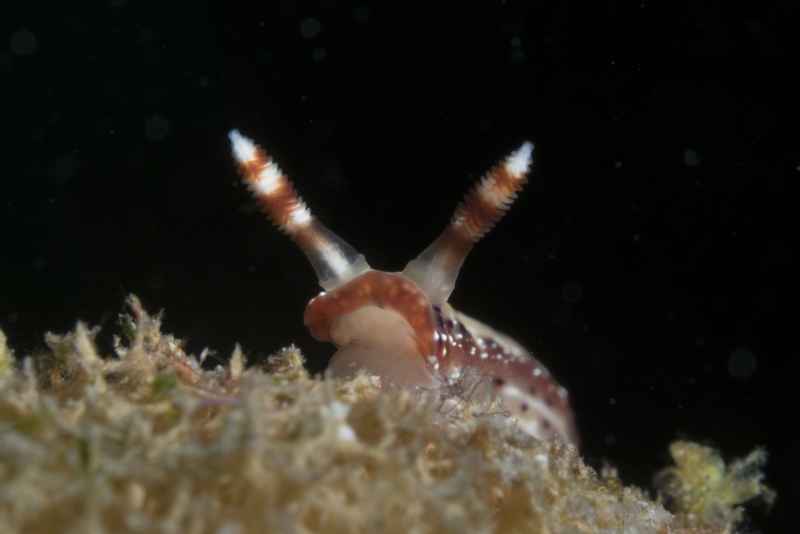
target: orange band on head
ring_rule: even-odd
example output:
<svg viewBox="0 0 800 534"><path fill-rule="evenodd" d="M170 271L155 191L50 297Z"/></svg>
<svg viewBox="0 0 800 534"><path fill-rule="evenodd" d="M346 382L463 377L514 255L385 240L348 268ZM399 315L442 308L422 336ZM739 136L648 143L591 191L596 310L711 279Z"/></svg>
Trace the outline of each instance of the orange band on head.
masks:
<svg viewBox="0 0 800 534"><path fill-rule="evenodd" d="M426 358L434 353L434 334L435 322L429 300L416 284L400 275L374 271L368 271L335 290L321 294L309 302L304 315L305 324L313 336L320 341L331 341L330 331L333 321L337 318L352 312L363 306L372 305L393 310L402 315L415 332L417 345L420 355Z"/></svg>

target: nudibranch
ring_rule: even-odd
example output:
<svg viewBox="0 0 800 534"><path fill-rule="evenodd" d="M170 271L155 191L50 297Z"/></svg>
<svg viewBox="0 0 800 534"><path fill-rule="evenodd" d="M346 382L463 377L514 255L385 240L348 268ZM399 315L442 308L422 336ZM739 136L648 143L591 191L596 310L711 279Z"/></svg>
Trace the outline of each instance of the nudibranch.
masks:
<svg viewBox="0 0 800 534"><path fill-rule="evenodd" d="M405 388L435 389L471 379L470 392L483 398L499 398L503 406L529 434L542 439L557 438L577 444L577 434L566 390L556 382L548 370L516 341L478 321L454 310L448 303L461 267L469 251L503 216L527 180L533 157L533 145L527 142L486 173L457 208L446 230L401 272L385 272L372 269L363 256L314 217L278 164L250 139L233 129L228 137L245 183L269 218L296 243L309 260L324 291L309 302L304 313L305 324L316 339L332 342L337 348L327 368L333 376L347 377L362 369L379 376L383 383Z"/></svg>

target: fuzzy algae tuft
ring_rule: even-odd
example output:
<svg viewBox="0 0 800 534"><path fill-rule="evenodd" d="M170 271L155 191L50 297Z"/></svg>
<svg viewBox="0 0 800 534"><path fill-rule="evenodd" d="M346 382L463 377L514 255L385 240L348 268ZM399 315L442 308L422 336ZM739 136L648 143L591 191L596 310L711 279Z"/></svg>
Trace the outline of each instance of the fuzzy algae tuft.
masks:
<svg viewBox="0 0 800 534"><path fill-rule="evenodd" d="M743 503L759 498L771 507L777 494L763 483L763 469L767 458L765 449L756 449L744 458L735 460L727 466L717 451L709 447L686 441L676 441L670 445L670 453L675 463L673 467L666 468L656 476L655 482L661 494L674 510L680 510L687 525L712 525L722 527L739 523L744 516Z"/></svg>
<svg viewBox="0 0 800 534"><path fill-rule="evenodd" d="M11 353L0 333L0 524L2 532L354 533L604 533L731 533L734 520L711 524L670 513L638 489L624 486L611 472L600 475L584 464L574 448L557 442L542 443L521 432L497 407L381 389L377 378L361 375L347 381L311 378L305 370L301 353L294 346L281 350L260 367L247 367L244 353L237 346L227 366L205 371L184 349L180 340L161 332L161 317L148 314L136 297L129 298L130 313L121 317L122 338L115 339L113 357L101 357L94 342L97 331L80 323L72 333L46 336L48 351L12 364Z"/></svg>

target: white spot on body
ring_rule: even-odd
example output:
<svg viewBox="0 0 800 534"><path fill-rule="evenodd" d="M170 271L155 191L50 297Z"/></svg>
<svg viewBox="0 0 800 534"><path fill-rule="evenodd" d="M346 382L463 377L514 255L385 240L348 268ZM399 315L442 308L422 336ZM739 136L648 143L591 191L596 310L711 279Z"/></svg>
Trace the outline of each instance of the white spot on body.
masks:
<svg viewBox="0 0 800 534"><path fill-rule="evenodd" d="M427 359L429 364L434 370L438 370L439 366L438 360L435 355L429 355Z"/></svg>
<svg viewBox="0 0 800 534"><path fill-rule="evenodd" d="M463 368L459 366L454 366L451 370L448 375L447 379L449 383L456 383L462 377L463 373Z"/></svg>

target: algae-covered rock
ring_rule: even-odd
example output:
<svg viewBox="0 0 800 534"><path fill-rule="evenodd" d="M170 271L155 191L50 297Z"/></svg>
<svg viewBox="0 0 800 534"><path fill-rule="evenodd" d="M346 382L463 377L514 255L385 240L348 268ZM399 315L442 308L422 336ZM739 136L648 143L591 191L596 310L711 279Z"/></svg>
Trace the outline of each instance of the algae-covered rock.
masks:
<svg viewBox="0 0 800 534"><path fill-rule="evenodd" d="M11 371L13 355L12 355L11 351L7 345L6 337L3 331L0 329L0 379L8 375Z"/></svg>
<svg viewBox="0 0 800 534"><path fill-rule="evenodd" d="M131 313L121 317L123 336L115 341L115 355L100 355L93 339L97 332L81 324L71 334L46 336L49 351L27 361L0 383L0 524L3 532L34 532L415 533L701 533L730 532L731 524L704 524L673 515L639 489L625 486L612 474L600 475L584 464L575 448L559 442L540 442L521 431L495 405L479 405L463 399L441 399L430 394L382 390L378 378L362 375L347 381L310 377L298 349L290 347L277 352L261 367L246 367L246 355L237 347L228 367L206 370L184 350L180 340L161 332L160 316L150 316L133 296L129 301ZM11 353L0 338L0 358Z"/></svg>

